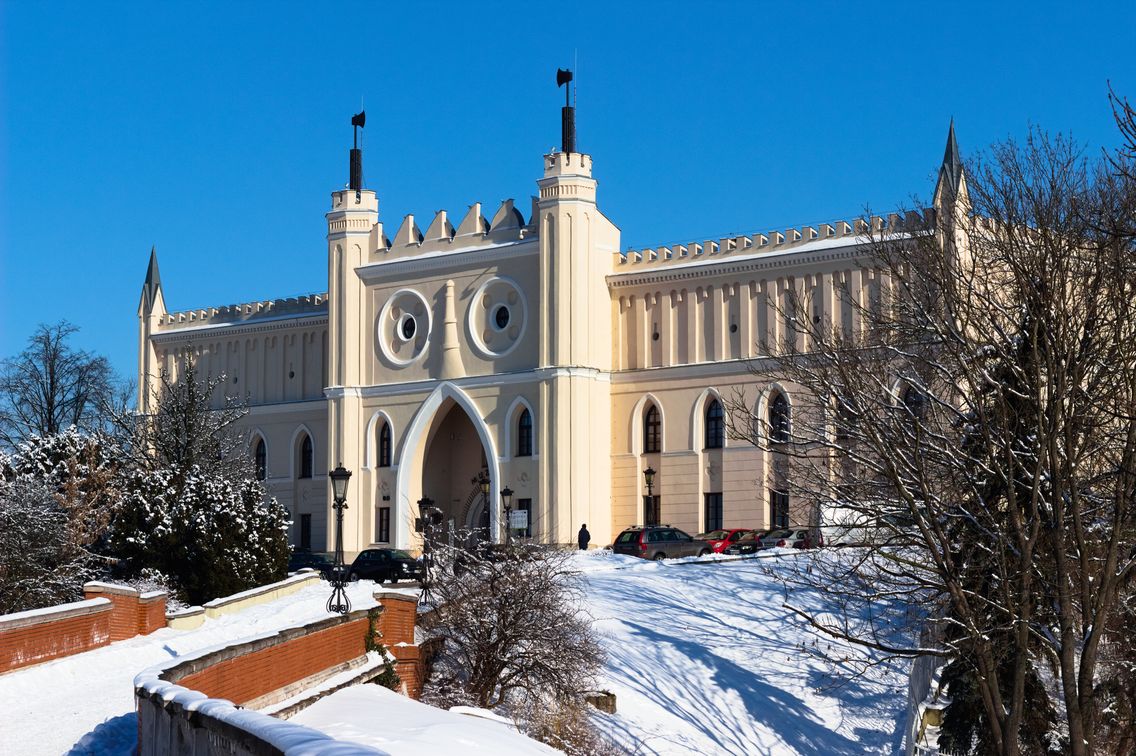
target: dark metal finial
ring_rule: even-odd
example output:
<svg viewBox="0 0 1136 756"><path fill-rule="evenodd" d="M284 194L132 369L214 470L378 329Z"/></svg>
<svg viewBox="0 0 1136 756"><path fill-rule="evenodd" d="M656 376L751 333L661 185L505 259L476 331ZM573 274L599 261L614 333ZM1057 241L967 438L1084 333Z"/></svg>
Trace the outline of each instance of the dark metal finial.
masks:
<svg viewBox="0 0 1136 756"><path fill-rule="evenodd" d="M571 153L576 151L575 138L574 108L570 103L570 88L568 84L573 81L573 74L571 70L558 68L556 77L557 87L565 86L565 105L562 110L562 152Z"/></svg>
<svg viewBox="0 0 1136 756"><path fill-rule="evenodd" d="M361 151L358 147L358 129L365 127L365 110L352 116L351 121L353 128L353 147L350 154L350 172L349 187L356 192L356 200L359 201L362 184L362 162Z"/></svg>

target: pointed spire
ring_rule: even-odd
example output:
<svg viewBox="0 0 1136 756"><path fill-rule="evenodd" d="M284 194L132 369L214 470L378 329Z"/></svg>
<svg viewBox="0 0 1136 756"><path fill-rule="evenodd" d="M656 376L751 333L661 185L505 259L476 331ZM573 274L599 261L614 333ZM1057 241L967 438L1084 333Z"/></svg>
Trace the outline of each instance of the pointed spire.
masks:
<svg viewBox="0 0 1136 756"><path fill-rule="evenodd" d="M156 246L152 246L147 272L143 287L143 293L144 309L148 311L152 309L161 288L161 283L157 257L156 252Z"/></svg>
<svg viewBox="0 0 1136 756"><path fill-rule="evenodd" d="M947 142L942 163L940 169L938 184L936 188L936 194L946 179L947 186L953 196L958 190L962 179L963 167L956 139L952 116L950 123Z"/></svg>

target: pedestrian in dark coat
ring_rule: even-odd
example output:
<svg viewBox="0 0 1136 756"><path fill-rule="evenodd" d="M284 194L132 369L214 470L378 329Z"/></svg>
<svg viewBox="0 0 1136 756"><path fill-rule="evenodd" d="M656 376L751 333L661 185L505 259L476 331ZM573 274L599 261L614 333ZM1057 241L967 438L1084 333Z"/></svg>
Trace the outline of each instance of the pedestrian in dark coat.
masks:
<svg viewBox="0 0 1136 756"><path fill-rule="evenodd" d="M578 534L578 544L580 550L586 550L590 541L590 534L585 524L582 525Z"/></svg>

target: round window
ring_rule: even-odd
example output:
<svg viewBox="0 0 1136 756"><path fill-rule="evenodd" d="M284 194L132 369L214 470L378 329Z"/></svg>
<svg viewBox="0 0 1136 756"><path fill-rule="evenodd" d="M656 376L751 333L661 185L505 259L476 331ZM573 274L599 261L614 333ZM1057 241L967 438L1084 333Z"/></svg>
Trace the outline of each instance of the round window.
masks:
<svg viewBox="0 0 1136 756"><path fill-rule="evenodd" d="M416 332L416 322L414 317L409 314L405 314L402 319L399 329L399 331L403 339L408 341L412 339Z"/></svg>
<svg viewBox="0 0 1136 756"><path fill-rule="evenodd" d="M498 330L502 330L506 328L510 321L510 312L508 307L501 305L495 310L494 317L495 324Z"/></svg>

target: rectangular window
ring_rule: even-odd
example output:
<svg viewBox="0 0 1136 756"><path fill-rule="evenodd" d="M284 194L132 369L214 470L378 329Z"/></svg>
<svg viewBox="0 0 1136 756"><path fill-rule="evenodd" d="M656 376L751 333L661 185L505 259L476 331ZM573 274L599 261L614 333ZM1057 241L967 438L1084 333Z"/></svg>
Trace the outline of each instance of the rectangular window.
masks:
<svg viewBox="0 0 1136 756"><path fill-rule="evenodd" d="M783 490L770 489L770 522L772 528L783 529L789 527L789 493Z"/></svg>
<svg viewBox="0 0 1136 756"><path fill-rule="evenodd" d="M391 507L381 507L377 509L376 532L376 542L383 543L390 543L390 519Z"/></svg>
<svg viewBox="0 0 1136 756"><path fill-rule="evenodd" d="M532 498L525 498L523 499L518 499L516 509L519 511L523 511L527 512L526 527L522 530L517 530L514 534L520 537L532 537Z"/></svg>
<svg viewBox="0 0 1136 756"><path fill-rule="evenodd" d="M299 547L304 550L311 550L311 534L312 514L301 514L300 519L300 531L299 538L300 542Z"/></svg>
<svg viewBox="0 0 1136 756"><path fill-rule="evenodd" d="M659 495L649 496L644 495L644 526L650 526L659 525L661 518L660 514L661 507Z"/></svg>
<svg viewBox="0 0 1136 756"><path fill-rule="evenodd" d="M708 531L721 529L723 526L723 499L721 491L715 493L705 493L705 520L704 529Z"/></svg>

